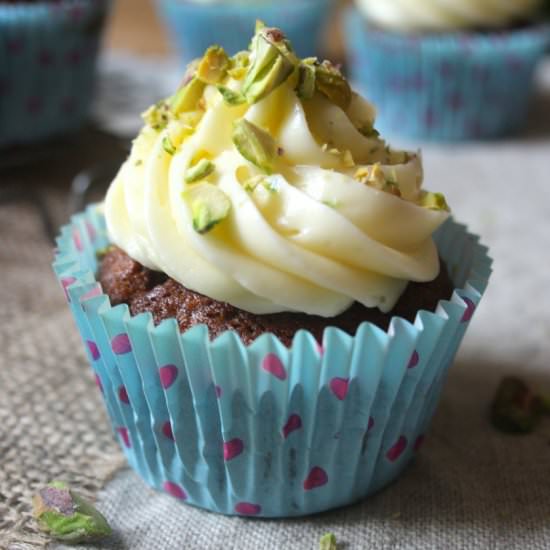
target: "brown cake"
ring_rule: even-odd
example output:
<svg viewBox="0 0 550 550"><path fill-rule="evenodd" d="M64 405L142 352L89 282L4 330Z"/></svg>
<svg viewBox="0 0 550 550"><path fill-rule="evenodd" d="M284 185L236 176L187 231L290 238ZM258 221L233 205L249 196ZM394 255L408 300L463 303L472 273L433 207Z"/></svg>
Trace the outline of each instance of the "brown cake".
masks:
<svg viewBox="0 0 550 550"><path fill-rule="evenodd" d="M110 298L112 305L127 303L133 315L150 311L156 324L167 318L176 318L181 332L197 324L207 324L211 339L227 330L235 330L247 345L266 331L276 335L285 345L289 346L295 333L301 329L309 330L320 343L324 329L330 326L335 326L353 335L362 322L369 321L385 330L393 316L400 316L412 322L419 310L433 311L440 299L449 299L454 288L442 261L438 278L426 283L410 283L391 313L385 314L374 308L369 308L357 303L341 314L332 318L290 312L262 315L250 313L223 302L217 301L188 289L165 275L148 269L132 259L121 249L114 247L102 258L99 277L103 290Z"/></svg>

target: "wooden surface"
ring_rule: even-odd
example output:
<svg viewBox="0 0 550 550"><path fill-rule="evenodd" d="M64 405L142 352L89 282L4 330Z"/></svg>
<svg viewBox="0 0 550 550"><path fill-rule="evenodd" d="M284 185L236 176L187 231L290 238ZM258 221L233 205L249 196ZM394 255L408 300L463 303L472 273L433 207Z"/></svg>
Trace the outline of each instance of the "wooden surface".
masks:
<svg viewBox="0 0 550 550"><path fill-rule="evenodd" d="M105 39L105 45L110 48L128 50L138 54L150 56L157 55L165 55L171 52L169 38L162 24L157 15L154 4L156 0L115 0ZM335 61L341 61L343 57L343 51L340 26L339 10L338 9L327 30L325 42L328 56ZM342 4L352 0L337 0Z"/></svg>

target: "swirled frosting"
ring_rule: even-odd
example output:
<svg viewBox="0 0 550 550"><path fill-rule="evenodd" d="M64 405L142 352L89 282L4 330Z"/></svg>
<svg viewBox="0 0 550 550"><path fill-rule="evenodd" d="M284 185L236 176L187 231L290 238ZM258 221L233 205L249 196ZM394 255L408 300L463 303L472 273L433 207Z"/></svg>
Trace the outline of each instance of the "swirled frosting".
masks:
<svg viewBox="0 0 550 550"><path fill-rule="evenodd" d="M355 301L390 312L409 281L431 281L439 272L438 253L430 235L449 216L441 196L423 191L421 158L417 155L390 149L373 128L374 108L358 95L352 92L338 70L329 63L296 59L280 31L260 29L250 55L242 53L226 62L222 48L207 52L201 66L190 68L186 84L175 96L151 109L145 117L148 122L135 141L130 155L112 183L105 199L105 213L110 240L143 265L166 273L189 289L254 313L297 311L329 317L341 313ZM179 111L176 105L196 85L190 110ZM281 54L289 63L288 75L279 72ZM260 57L275 44L277 52L270 51L265 68ZM257 43L266 38L264 51Z"/></svg>
<svg viewBox="0 0 550 550"><path fill-rule="evenodd" d="M456 29L485 27L490 28L503 27L521 18L526 18L532 15L541 4L541 0L356 0L358 7L369 20L386 29L405 32L418 31L444 31Z"/></svg>

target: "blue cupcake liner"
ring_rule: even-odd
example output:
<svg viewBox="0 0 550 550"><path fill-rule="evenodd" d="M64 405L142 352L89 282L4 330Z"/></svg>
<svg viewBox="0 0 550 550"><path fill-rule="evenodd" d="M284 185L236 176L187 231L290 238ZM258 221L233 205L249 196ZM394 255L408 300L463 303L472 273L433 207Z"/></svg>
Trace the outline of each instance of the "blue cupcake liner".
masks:
<svg viewBox="0 0 550 550"><path fill-rule="evenodd" d="M247 49L258 18L268 25L282 28L291 41L294 49L302 57L315 55L319 49L323 28L327 20L333 0L286 0L252 4L232 2L223 2L212 4L204 4L183 0L157 0L157 6L161 17L169 30L178 54L183 63L187 63L193 59L202 56L205 50L212 44L219 44L231 55L241 50Z"/></svg>
<svg viewBox="0 0 550 550"><path fill-rule="evenodd" d="M30 143L75 130L82 125L89 113L94 90L96 62L101 32L110 4L110 0L62 0L58 2L40 2L4 5L0 5L0 146Z"/></svg>
<svg viewBox="0 0 550 550"><path fill-rule="evenodd" d="M489 279L491 262L484 247L462 226L451 220L436 233L436 243L457 288L450 299L440 301L435 312L419 311L414 324L395 316L386 332L369 323L362 323L354 337L335 328L326 329L321 347L309 332L299 331L288 349L273 334L264 334L247 347L232 330L211 341L203 324L181 334L175 319L166 320L155 327L150 314L131 315L126 304L112 307L94 275L97 269L96 251L109 244L101 208L93 205L62 228L53 267L66 296L85 345L114 430L130 465L148 484L190 504L225 514L271 517L299 516L349 504L377 491L396 478L418 451L438 401L445 376Z"/></svg>
<svg viewBox="0 0 550 550"><path fill-rule="evenodd" d="M366 23L357 10L349 9L345 16L345 30L351 78L377 107L377 128L385 135L431 140L454 141L500 137L518 130L526 120L535 69L550 44L550 25L542 24L519 30L481 33L455 33L420 35L405 35L382 31Z"/></svg>

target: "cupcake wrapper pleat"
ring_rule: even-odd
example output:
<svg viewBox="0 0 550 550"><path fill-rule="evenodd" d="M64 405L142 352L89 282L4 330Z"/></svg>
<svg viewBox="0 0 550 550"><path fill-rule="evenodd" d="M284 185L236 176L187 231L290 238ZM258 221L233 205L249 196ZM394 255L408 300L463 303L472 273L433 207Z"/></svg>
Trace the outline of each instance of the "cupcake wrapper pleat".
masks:
<svg viewBox="0 0 550 550"><path fill-rule="evenodd" d="M525 28L498 32L458 32L405 35L380 30L366 23L363 17L354 9L350 9L345 16L346 41L350 64L351 79L377 107L376 127L385 135L396 135L410 138L449 141L500 137L518 130L525 121L533 88L534 70L550 44L550 24L540 24Z"/></svg>
<svg viewBox="0 0 550 550"><path fill-rule="evenodd" d="M438 402L444 378L487 283L491 264L486 248L462 226L451 220L435 234L439 251L457 288L450 299L439 302L436 312L419 311L414 324L400 318L393 318L387 333L369 323L362 323L354 337L334 328L326 329L321 347L309 332L299 331L288 349L273 334L265 334L246 347L235 333L227 331L211 342L205 325L180 333L175 319L166 320L155 327L150 314L131 315L126 304L112 307L94 276L97 269L96 252L108 244L103 216L97 206L91 206L61 230L54 270L66 295L86 348L115 433L129 463L148 484L190 504L227 514L273 517L305 515L352 503L382 488L397 477L418 450Z"/></svg>

